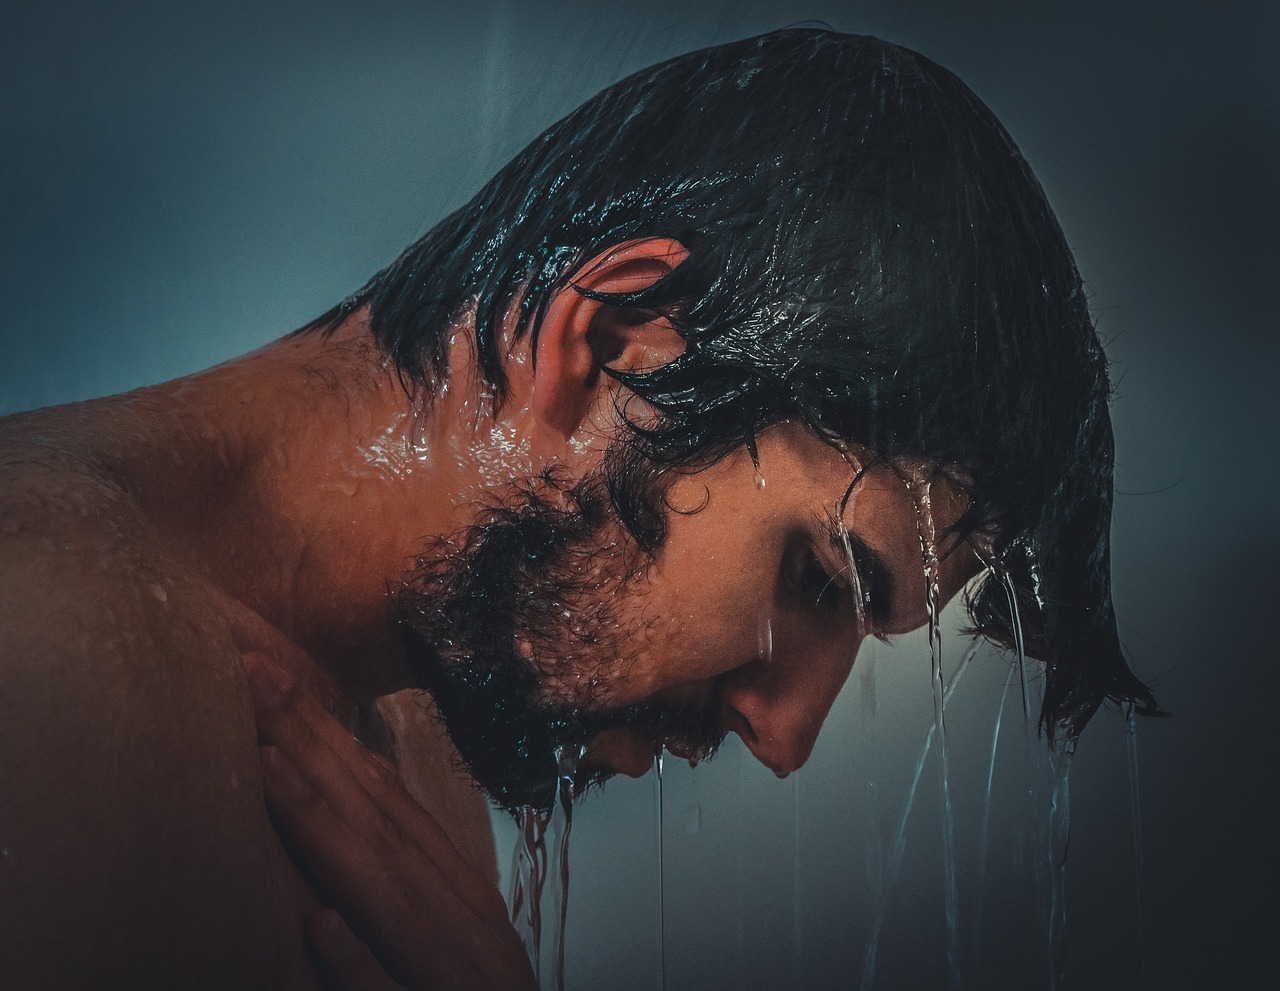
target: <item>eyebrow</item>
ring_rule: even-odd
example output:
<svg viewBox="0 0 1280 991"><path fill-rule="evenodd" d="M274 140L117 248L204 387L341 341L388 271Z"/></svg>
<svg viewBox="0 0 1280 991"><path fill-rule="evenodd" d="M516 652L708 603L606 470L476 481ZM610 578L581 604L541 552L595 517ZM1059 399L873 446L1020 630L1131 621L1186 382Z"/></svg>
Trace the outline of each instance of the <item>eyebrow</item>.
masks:
<svg viewBox="0 0 1280 991"><path fill-rule="evenodd" d="M875 624L884 624L891 615L894 598L894 584L893 577L882 556L869 546L861 537L847 528L831 512L822 521L822 528L834 553L843 559L852 551L852 564L856 572L863 595L868 597L864 604L869 608L871 618Z"/></svg>

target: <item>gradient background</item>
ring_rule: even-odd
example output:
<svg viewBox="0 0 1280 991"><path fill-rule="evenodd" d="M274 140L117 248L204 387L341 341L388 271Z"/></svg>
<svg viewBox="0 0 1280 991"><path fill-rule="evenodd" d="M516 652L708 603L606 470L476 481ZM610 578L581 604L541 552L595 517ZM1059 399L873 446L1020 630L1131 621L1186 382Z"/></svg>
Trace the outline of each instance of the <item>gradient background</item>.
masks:
<svg viewBox="0 0 1280 991"><path fill-rule="evenodd" d="M1273 307L1280 276L1280 7L1262 3L1193 4L860 2L569 3L245 2L16 5L0 8L0 413L112 393L194 371L267 342L327 309L470 193L527 140L605 84L668 55L809 19L907 44L959 73L1004 121L1042 181L1073 246L1113 363L1119 490L1114 531L1116 600L1132 661L1176 718L1139 725L1143 883L1137 883L1122 720L1104 712L1085 735L1073 774L1069 882L1069 987L1266 988L1280 928L1277 906L1274 579L1280 546L1273 377L1280 364ZM919 639L863 656L811 763L793 781L777 782L733 749L697 774L670 768L665 799L667 987L856 987L884 848L928 721L927 653ZM986 757L1005 668L981 656L955 711L953 739L966 983L975 987L1045 987L1041 896L1026 868L1037 857L1025 787L1002 754L993 791L988 859L979 871L975 853ZM575 825L568 948L569 987L659 987L655 785L625 781L586 802ZM935 775L927 769L882 935L878 987L938 987L943 968Z"/></svg>

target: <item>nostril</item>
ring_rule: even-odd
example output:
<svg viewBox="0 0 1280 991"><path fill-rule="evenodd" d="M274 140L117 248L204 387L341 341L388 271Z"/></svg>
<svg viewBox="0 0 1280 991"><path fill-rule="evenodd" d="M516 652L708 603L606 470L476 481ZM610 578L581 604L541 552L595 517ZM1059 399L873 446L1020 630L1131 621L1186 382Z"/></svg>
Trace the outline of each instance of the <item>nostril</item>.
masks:
<svg viewBox="0 0 1280 991"><path fill-rule="evenodd" d="M804 760L796 761L793 755L787 755L781 759L773 752L776 748L772 747L767 739L763 741L756 732L749 718L733 706L726 706L723 720L725 729L737 733L754 757L777 777L781 779L788 777Z"/></svg>
<svg viewBox="0 0 1280 991"><path fill-rule="evenodd" d="M753 748L758 744L757 736L749 720L739 711L731 706L726 706L724 717L724 724L726 729L737 734L749 748Z"/></svg>

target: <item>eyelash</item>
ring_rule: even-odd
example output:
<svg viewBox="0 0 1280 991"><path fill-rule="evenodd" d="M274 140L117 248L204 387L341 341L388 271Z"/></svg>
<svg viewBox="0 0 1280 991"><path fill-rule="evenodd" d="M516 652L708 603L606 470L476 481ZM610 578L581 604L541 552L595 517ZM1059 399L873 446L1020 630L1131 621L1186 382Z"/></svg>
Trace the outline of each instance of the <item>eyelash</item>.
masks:
<svg viewBox="0 0 1280 991"><path fill-rule="evenodd" d="M832 610L838 607L840 602L840 595L844 588L836 576L832 576L812 549L804 549L795 583L796 590L804 597L807 605Z"/></svg>

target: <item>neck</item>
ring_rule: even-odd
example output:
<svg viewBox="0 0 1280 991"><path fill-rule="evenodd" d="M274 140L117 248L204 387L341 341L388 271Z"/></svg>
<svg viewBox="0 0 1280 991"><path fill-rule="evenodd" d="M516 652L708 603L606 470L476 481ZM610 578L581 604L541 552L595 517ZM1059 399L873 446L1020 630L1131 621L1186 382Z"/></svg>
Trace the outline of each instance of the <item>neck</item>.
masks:
<svg viewBox="0 0 1280 991"><path fill-rule="evenodd" d="M364 312L351 315L331 336L314 333L288 337L240 359L199 374L121 398L117 413L146 424L147 443L132 445L117 470L149 516L223 588L307 650L351 699L367 699L410 685L392 616L393 595L427 539L451 533L468 521L480 490L528 471L519 447L499 442L520 436L511 416L497 422L479 410L469 343L453 347L449 389L425 407L406 393L389 359L372 344Z"/></svg>

